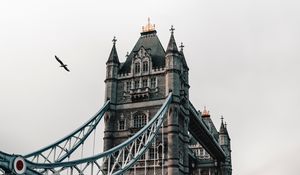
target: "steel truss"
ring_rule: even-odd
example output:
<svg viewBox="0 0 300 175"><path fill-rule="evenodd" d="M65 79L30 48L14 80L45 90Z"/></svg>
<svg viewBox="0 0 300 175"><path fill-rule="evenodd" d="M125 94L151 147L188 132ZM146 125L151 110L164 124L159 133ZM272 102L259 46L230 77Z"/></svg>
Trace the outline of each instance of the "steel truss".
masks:
<svg viewBox="0 0 300 175"><path fill-rule="evenodd" d="M99 112L81 127L62 139L49 146L25 156L24 155L26 168L25 174L33 175L48 174L54 175L63 174L77 175L92 174L90 175L99 174L116 175L123 174L136 163L139 159L151 146L154 142L163 123L167 111L172 99L172 93L170 93L163 105L152 119L147 124L131 137L124 142L106 151L96 155L71 161L64 160L71 155L79 146L83 144L86 139L96 127L109 107L109 102L106 103ZM9 170L8 172L15 172L12 165L16 159L17 155L11 155L1 152L0 153L0 166L4 171Z"/></svg>
<svg viewBox="0 0 300 175"><path fill-rule="evenodd" d="M84 143L84 142L96 127L109 107L109 101L107 101L101 109L88 121L76 130L71 133L63 138L54 143L39 150L24 156L24 158L25 158L30 161L36 163L50 163L61 162L68 157L70 157L73 152L81 145Z"/></svg>

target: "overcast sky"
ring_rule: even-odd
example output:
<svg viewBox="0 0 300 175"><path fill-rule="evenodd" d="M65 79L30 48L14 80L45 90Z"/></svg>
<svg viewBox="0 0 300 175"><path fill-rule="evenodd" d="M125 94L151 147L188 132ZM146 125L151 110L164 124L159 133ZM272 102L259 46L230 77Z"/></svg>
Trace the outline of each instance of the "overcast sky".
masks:
<svg viewBox="0 0 300 175"><path fill-rule="evenodd" d="M173 0L131 1L63 1L59 0L43 1L36 0L18 1L0 1L0 125L0 150L10 153L29 153L58 139L76 128L90 117L104 104L104 94L105 64L112 46L112 36L117 36L117 50L121 61L125 60L126 52L131 50L139 37L142 25L146 25L148 16L156 26L158 36L165 49L170 36L169 27L174 24L177 45L183 42L185 46L184 51L190 70L190 99L196 108L202 110L205 105L210 111L217 128L220 128L220 116L224 115L232 141L233 175L280 175L285 174L298 175L300 162L300 19L300 1L284 0L213 0L177 1ZM53 55L57 55L70 66L70 74L59 67Z"/></svg>

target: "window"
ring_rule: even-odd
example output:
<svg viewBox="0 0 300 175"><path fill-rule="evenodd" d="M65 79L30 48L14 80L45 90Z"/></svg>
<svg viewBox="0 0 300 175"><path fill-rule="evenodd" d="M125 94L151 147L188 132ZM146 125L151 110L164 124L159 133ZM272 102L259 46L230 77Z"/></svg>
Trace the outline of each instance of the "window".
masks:
<svg viewBox="0 0 300 175"><path fill-rule="evenodd" d="M199 156L204 156L204 152L203 148L200 148L200 152Z"/></svg>
<svg viewBox="0 0 300 175"><path fill-rule="evenodd" d="M144 61L143 64L143 72L147 72L148 70L148 61Z"/></svg>
<svg viewBox="0 0 300 175"><path fill-rule="evenodd" d="M146 115L142 113L138 113L138 114L134 116L134 128L140 128L144 126L145 124L146 126L146 119L147 119Z"/></svg>
<svg viewBox="0 0 300 175"><path fill-rule="evenodd" d="M126 90L129 91L130 91L131 87L131 81L127 81L129 82L126 82Z"/></svg>
<svg viewBox="0 0 300 175"><path fill-rule="evenodd" d="M224 145L225 143L225 138L222 134L222 136L220 136L220 145Z"/></svg>
<svg viewBox="0 0 300 175"><path fill-rule="evenodd" d="M163 150L163 146L160 144L158 147L158 151L157 149L158 153L158 156L161 160L163 153L164 155Z"/></svg>
<svg viewBox="0 0 300 175"><path fill-rule="evenodd" d="M156 86L156 78L151 78L151 88L155 88Z"/></svg>
<svg viewBox="0 0 300 175"><path fill-rule="evenodd" d="M135 63L135 73L139 73L140 71L140 63Z"/></svg>
<svg viewBox="0 0 300 175"><path fill-rule="evenodd" d="M138 89L139 87L139 80L136 80L135 83L135 89Z"/></svg>
<svg viewBox="0 0 300 175"><path fill-rule="evenodd" d="M143 79L143 86L144 88L148 86L148 80L147 79Z"/></svg>
<svg viewBox="0 0 300 175"><path fill-rule="evenodd" d="M150 148L149 151L149 158L151 159L155 159L156 155L155 157L155 148L153 147L154 148Z"/></svg>
<svg viewBox="0 0 300 175"><path fill-rule="evenodd" d="M124 130L125 128L125 121L124 120L120 120L119 123L119 130Z"/></svg>

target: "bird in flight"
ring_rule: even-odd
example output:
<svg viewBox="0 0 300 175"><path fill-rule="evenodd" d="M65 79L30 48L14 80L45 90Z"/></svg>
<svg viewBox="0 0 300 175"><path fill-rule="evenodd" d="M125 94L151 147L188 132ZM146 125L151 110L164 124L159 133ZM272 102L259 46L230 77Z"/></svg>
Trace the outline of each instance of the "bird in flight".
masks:
<svg viewBox="0 0 300 175"><path fill-rule="evenodd" d="M62 67L67 71L69 72L71 70L68 69L66 64L65 64L55 55L56 60L62 65L59 67Z"/></svg>

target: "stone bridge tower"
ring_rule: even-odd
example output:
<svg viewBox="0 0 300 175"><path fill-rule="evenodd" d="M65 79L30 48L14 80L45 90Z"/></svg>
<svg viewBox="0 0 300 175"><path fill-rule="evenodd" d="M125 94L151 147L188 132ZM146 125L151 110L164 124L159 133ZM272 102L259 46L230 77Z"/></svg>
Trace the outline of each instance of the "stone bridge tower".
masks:
<svg viewBox="0 0 300 175"><path fill-rule="evenodd" d="M163 132L161 128L160 133L164 133L163 137L149 149L137 164L135 168L135 174L145 174L145 169L147 174L154 174L153 170L156 166L156 173L160 174L161 167L164 167L164 174L192 174L190 167L190 138L188 130L190 113L189 110L189 81L188 74L189 70L183 52L183 45L178 49L175 39L173 25L170 30L171 34L166 50L163 47L158 37L155 28L148 19L148 23L143 28L139 38L131 52L127 54L125 62L120 63L116 48L116 38L113 39L113 46L106 64L105 100L111 100L111 109L106 113L105 120L104 143L104 150L111 148L123 142L135 133L147 123L156 113L163 103L171 90L173 94L173 100L169 109L167 119L164 123ZM159 150L163 153L155 155L155 150ZM154 162L153 159L160 159Z"/></svg>

